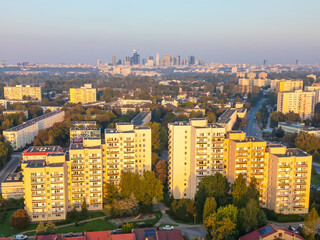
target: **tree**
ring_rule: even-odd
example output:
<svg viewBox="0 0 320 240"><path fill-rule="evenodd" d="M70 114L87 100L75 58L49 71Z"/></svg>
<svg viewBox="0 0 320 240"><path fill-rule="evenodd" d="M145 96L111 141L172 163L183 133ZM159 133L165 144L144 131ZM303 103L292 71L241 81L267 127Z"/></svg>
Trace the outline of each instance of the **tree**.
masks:
<svg viewBox="0 0 320 240"><path fill-rule="evenodd" d="M279 128L275 131L275 136L278 138L282 138L283 137L285 133L283 129L281 127Z"/></svg>
<svg viewBox="0 0 320 240"><path fill-rule="evenodd" d="M88 215L88 211L87 206L86 199L84 198L82 203L81 214L83 218L86 218Z"/></svg>
<svg viewBox="0 0 320 240"><path fill-rule="evenodd" d="M196 193L195 198L195 202L197 217L198 221L203 219L203 214L205 202L207 197L206 195L206 191L204 187L199 187Z"/></svg>
<svg viewBox="0 0 320 240"><path fill-rule="evenodd" d="M207 117L208 122L211 123L215 123L216 121L216 115L212 112L208 112Z"/></svg>
<svg viewBox="0 0 320 240"><path fill-rule="evenodd" d="M104 182L104 200L108 203L112 203L113 201L114 200L119 198L119 192L116 186L112 183L110 183L106 182L105 184Z"/></svg>
<svg viewBox="0 0 320 240"><path fill-rule="evenodd" d="M237 219L238 210L235 206L231 205L226 205L228 206L221 207L216 211L218 212L214 212L208 216L204 223L205 226L207 230L213 239L219 240L226 239L231 239L235 238L236 233L236 229Z"/></svg>
<svg viewBox="0 0 320 240"><path fill-rule="evenodd" d="M122 225L122 232L125 233L131 233L132 230L134 226L133 223L126 223Z"/></svg>
<svg viewBox="0 0 320 240"><path fill-rule="evenodd" d="M164 150L167 140L167 134L165 128L159 123L155 122L151 122L147 125L151 128L152 140L151 138L152 144L152 152L154 152L158 154L159 155Z"/></svg>
<svg viewBox="0 0 320 240"><path fill-rule="evenodd" d="M15 228L20 229L26 228L29 224L30 223L30 219L25 209L19 209L15 211L11 217L10 221L11 227Z"/></svg>
<svg viewBox="0 0 320 240"><path fill-rule="evenodd" d="M320 149L320 138L312 134L302 132L300 133L299 133L295 140L295 146L311 154L317 150Z"/></svg>
<svg viewBox="0 0 320 240"><path fill-rule="evenodd" d="M205 222L206 218L212 213L215 211L216 211L217 205L217 204L214 197L208 197L205 202L203 212L203 222Z"/></svg>
<svg viewBox="0 0 320 240"><path fill-rule="evenodd" d="M260 210L260 211L257 216L258 228L260 228L268 224L267 217L263 210Z"/></svg>
<svg viewBox="0 0 320 240"><path fill-rule="evenodd" d="M252 177L249 183L249 185L247 189L247 197L246 195L247 202L251 199L256 199L254 200L259 201L259 198L260 194L257 187L258 185L257 179L254 177Z"/></svg>
<svg viewBox="0 0 320 240"><path fill-rule="evenodd" d="M242 226L246 231L250 231L257 228L259 223L258 222L258 215L260 211L259 204L255 199L250 199L248 203L246 204L246 208L242 208L239 213L241 217L242 221Z"/></svg>
<svg viewBox="0 0 320 240"><path fill-rule="evenodd" d="M285 120L285 116L282 112L276 111L275 111L271 113L270 116L270 127L272 127L272 128L277 126L278 122L281 122Z"/></svg>
<svg viewBox="0 0 320 240"><path fill-rule="evenodd" d="M155 169L156 177L161 180L162 184L165 184L167 179L167 161L163 160L162 161L158 161L155 166Z"/></svg>
<svg viewBox="0 0 320 240"><path fill-rule="evenodd" d="M315 234L316 234L318 230L317 228L319 224L319 217L317 212L314 206L308 214L304 222L304 224L302 228L302 233L304 237L308 240L310 239L310 240L315 238Z"/></svg>
<svg viewBox="0 0 320 240"><path fill-rule="evenodd" d="M56 232L56 226L53 222L49 221L48 221L45 227L45 230L46 234L55 234Z"/></svg>
<svg viewBox="0 0 320 240"><path fill-rule="evenodd" d="M300 115L296 113L292 112L294 111L289 111L289 112L285 114L285 121L301 121Z"/></svg>
<svg viewBox="0 0 320 240"><path fill-rule="evenodd" d="M145 205L151 205L152 200L154 197L158 200L162 200L163 198L163 185L160 180L155 177L155 173L152 171L145 171L144 174L141 179L140 187L140 191L137 193L135 193L136 198L137 196L138 201L143 203Z"/></svg>
<svg viewBox="0 0 320 240"><path fill-rule="evenodd" d="M44 224L44 222L40 222L37 227L36 229L36 233L37 235L41 235L45 234L46 230L46 228Z"/></svg>
<svg viewBox="0 0 320 240"><path fill-rule="evenodd" d="M291 134L285 134L282 139L283 142L287 143L288 147L294 147L295 145L295 140L297 136L297 134L295 133Z"/></svg>
<svg viewBox="0 0 320 240"><path fill-rule="evenodd" d="M248 189L246 184L246 180L243 174L239 174L232 187L232 194L233 200L235 205L239 207L245 206L246 202L246 196Z"/></svg>

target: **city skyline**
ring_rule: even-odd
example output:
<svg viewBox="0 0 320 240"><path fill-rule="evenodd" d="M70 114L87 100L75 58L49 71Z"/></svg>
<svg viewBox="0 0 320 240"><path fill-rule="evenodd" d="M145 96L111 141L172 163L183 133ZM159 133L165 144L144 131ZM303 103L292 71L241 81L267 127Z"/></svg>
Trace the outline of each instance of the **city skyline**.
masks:
<svg viewBox="0 0 320 240"><path fill-rule="evenodd" d="M240 2L232 1L225 3L213 1L201 1L196 3L189 1L182 1L154 3L143 1L135 2L125 1L121 3L95 0L94 4L83 1L77 1L77 6L72 2L57 1L48 3L43 3L39 1L25 2L3 2L0 12L0 20L4 37L0 38L0 59L10 63L25 61L40 63L86 63L93 64L99 59L110 62L112 56L126 56L131 55L133 49L137 49L141 56L147 57L154 54L167 52L171 55L189 56L194 55L207 62L261 64L264 59L268 59L269 64L294 64L298 58L304 64L313 64L319 62L319 45L320 35L315 32L316 24L320 19L316 11L320 6L318 1L308 1L308 5L299 1L270 1L263 3L248 0Z"/></svg>

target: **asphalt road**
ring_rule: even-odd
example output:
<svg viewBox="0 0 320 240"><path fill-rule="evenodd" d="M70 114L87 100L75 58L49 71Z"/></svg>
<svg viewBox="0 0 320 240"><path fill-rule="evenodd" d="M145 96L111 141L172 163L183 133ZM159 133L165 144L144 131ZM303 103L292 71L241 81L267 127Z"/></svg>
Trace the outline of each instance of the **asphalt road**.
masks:
<svg viewBox="0 0 320 240"><path fill-rule="evenodd" d="M246 116L248 120L247 124L246 131L247 136L251 136L256 137L262 139L262 131L256 121L255 117L260 108L261 108L262 104L262 103L267 99L263 98L259 100L259 101L255 106L248 111L247 116Z"/></svg>
<svg viewBox="0 0 320 240"><path fill-rule="evenodd" d="M6 177L16 169L20 162L21 154L22 153L13 153L11 157L11 159L7 164L0 172L0 183L4 181Z"/></svg>

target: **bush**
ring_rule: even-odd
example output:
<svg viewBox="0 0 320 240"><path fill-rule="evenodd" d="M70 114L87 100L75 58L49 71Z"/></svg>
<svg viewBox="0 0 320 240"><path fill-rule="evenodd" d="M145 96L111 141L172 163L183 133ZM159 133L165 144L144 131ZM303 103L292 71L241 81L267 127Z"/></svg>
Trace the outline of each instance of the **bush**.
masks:
<svg viewBox="0 0 320 240"><path fill-rule="evenodd" d="M263 209L266 215L268 220L271 221L280 222L284 223L285 222L299 222L304 221L304 217L300 215L292 214L278 214L273 210L267 209Z"/></svg>

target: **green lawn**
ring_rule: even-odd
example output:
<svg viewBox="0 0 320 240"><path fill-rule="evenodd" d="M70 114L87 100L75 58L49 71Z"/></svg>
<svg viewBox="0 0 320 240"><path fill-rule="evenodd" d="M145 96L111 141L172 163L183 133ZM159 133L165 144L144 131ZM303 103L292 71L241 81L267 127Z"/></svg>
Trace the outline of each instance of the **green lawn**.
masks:
<svg viewBox="0 0 320 240"><path fill-rule="evenodd" d="M4 236L7 237L18 234L21 232L31 230L36 229L37 225L38 224L30 224L27 228L23 229L17 229L11 228L10 223L10 219L11 215L16 211L14 210L9 210L7 213L6 218L3 224L0 225L0 236Z"/></svg>
<svg viewBox="0 0 320 240"><path fill-rule="evenodd" d="M312 170L311 183L311 184L316 186L319 187L320 187L320 175L313 171Z"/></svg>

